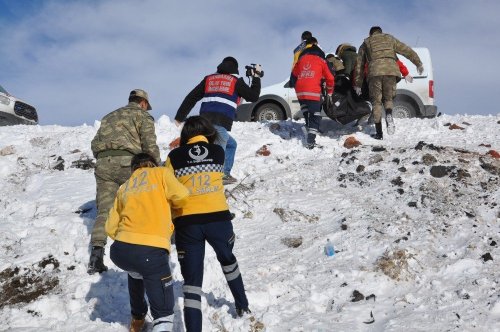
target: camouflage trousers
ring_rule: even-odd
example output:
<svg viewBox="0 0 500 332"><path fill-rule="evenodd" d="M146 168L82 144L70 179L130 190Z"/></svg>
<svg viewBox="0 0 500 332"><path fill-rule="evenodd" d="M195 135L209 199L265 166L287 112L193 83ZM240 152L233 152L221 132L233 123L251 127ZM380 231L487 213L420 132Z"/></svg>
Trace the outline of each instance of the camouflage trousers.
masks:
<svg viewBox="0 0 500 332"><path fill-rule="evenodd" d="M375 123L380 123L382 115L382 101L385 109L393 109L393 98L395 97L397 80L397 76L389 76L378 76L370 77L368 82L370 99L372 103L373 107L373 118Z"/></svg>
<svg viewBox="0 0 500 332"><path fill-rule="evenodd" d="M107 235L105 231L105 225L109 212L113 205L116 194L120 185L129 179L131 172L130 166L132 157L130 156L111 156L97 159L95 171L96 187L96 195L97 215L91 236L91 246L105 246L107 241Z"/></svg>

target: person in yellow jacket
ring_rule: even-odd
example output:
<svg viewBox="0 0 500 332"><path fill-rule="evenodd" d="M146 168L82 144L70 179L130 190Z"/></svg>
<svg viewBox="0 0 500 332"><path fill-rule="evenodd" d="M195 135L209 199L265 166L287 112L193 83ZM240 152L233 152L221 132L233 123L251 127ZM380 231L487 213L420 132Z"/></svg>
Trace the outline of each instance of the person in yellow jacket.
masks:
<svg viewBox="0 0 500 332"><path fill-rule="evenodd" d="M187 204L181 209L173 210L173 221L175 225L175 238L178 257L181 267L181 272L184 279L183 291L184 295L184 319L187 332L198 332L202 330L202 320L201 301L204 266L205 245L206 241L214 250L235 301L236 316L242 316L250 313L249 306L237 260L232 251L235 239L232 222L232 215L227 204L222 180L224 160L224 151L221 146L214 144L217 137L217 132L213 125L206 118L199 116L192 116L186 120L181 131L180 146L170 152L167 159L166 166L174 171L175 176L189 189L190 193Z"/></svg>
<svg viewBox="0 0 500 332"><path fill-rule="evenodd" d="M154 157L145 153L139 153L133 157L131 162L132 176L118 190L113 207L110 211L105 227L106 232L114 241L110 250L110 258L116 266L128 272L128 286L132 318L129 331L140 331L144 324L144 319L148 311L148 307L144 295L145 291L149 301L154 324L153 331L173 331L174 309L173 281L169 265L170 239L174 229L171 217L171 208L176 209L182 208L187 202L188 190L178 181L170 170L164 167L156 167L157 163Z"/></svg>

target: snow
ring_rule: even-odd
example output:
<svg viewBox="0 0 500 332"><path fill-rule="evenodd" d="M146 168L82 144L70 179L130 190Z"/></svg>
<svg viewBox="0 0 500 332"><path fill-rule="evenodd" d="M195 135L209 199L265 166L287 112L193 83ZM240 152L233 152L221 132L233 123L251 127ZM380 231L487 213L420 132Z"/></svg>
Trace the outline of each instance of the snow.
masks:
<svg viewBox="0 0 500 332"><path fill-rule="evenodd" d="M234 175L242 182L226 188L230 206L236 217L233 223L237 237L235 248L253 314L245 318L236 318L233 300L213 251L207 246L202 305L204 331L500 331L500 272L498 268L500 235L500 160L487 155L489 150L500 150L500 114L496 116L455 115L431 119L396 119L396 134L379 142L369 137L370 129L339 125L328 119L323 120L318 141L324 149L305 150L302 146L302 122L288 121L276 123L235 123L232 132L238 143ZM72 168L72 162L91 158L90 143L99 125L98 120L91 126L24 126L2 127L0 133L0 230L2 237L0 244L0 331L127 331L129 312L126 274L105 257L109 272L91 276L86 273L90 234L95 216L95 183L92 169ZM174 331L184 331L182 312L182 279L174 245L171 256L176 302ZM178 130L169 117L163 116L155 123L163 160L168 155L168 143L178 135ZM352 135L363 144L355 149L343 148L344 140ZM447 166L445 177L433 177L430 173L431 166ZM328 237L335 246L336 254L328 258L323 251ZM25 302L12 300L27 292L35 293ZM255 154L264 144L271 153L268 157ZM364 295L360 301L352 302L354 290ZM64 160L64 168L57 170L58 156ZM450 130L449 124L456 124L465 129Z"/></svg>

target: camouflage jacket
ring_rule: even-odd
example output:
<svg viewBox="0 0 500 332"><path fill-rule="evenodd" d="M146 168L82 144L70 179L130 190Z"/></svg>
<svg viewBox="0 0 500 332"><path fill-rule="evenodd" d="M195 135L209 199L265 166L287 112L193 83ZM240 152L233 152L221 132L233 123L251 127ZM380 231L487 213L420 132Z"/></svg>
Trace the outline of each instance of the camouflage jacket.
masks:
<svg viewBox="0 0 500 332"><path fill-rule="evenodd" d="M91 143L91 149L95 158L99 153L109 150L125 150L135 155L142 152L148 153L152 156L160 163L160 155L158 146L156 142L156 137L153 117L148 112L141 109L137 103L131 102L126 106L118 109L106 115L101 121L101 125Z"/></svg>
<svg viewBox="0 0 500 332"><path fill-rule="evenodd" d="M364 77L363 69L368 62L368 78L376 76L393 76L400 77L400 71L397 62L397 54L401 54L418 67L423 64L415 51L408 46L389 34L376 32L364 40L358 51L359 56L355 68L355 85L360 88Z"/></svg>
<svg viewBox="0 0 500 332"><path fill-rule="evenodd" d="M345 74L352 78L352 74L354 70L357 60L358 56L356 52L356 48L354 46L347 44L341 44L339 47L339 53L336 55L343 61L345 72Z"/></svg>

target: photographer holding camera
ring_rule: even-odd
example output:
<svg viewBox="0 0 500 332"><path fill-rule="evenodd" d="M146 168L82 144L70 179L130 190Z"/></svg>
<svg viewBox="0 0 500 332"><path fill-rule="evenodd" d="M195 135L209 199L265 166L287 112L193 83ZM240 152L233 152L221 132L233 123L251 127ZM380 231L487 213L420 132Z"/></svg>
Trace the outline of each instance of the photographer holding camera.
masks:
<svg viewBox="0 0 500 332"><path fill-rule="evenodd" d="M223 184L229 184L237 182L237 179L231 176L231 171L234 161L237 144L234 138L229 134L236 116L236 109L241 97L250 102L254 102L258 100L261 88L261 78L263 74L262 66L258 64L250 66L246 66L246 75L252 78L251 86L247 85L242 77L239 76L238 63L235 58L230 56L225 58L217 67L217 72L206 76L185 98L178 110L175 117L176 125L180 126L197 102L201 100L200 115L212 122L218 133L218 137L215 143L223 147L225 154Z"/></svg>

